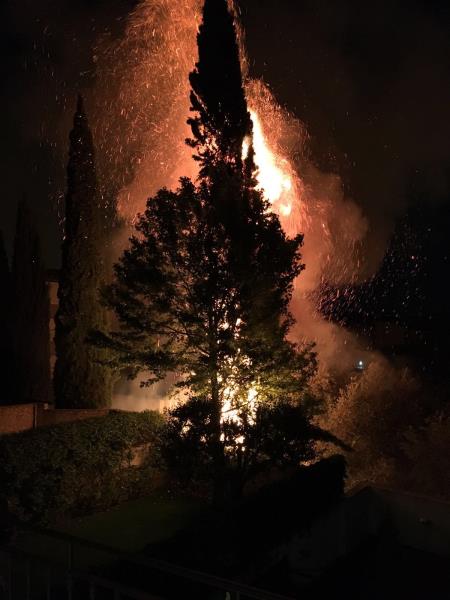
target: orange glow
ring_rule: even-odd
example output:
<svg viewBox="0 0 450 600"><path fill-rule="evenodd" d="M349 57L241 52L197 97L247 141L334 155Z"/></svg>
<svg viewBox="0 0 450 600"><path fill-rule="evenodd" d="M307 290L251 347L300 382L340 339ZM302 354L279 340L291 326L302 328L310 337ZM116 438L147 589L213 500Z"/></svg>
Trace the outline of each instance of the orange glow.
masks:
<svg viewBox="0 0 450 600"><path fill-rule="evenodd" d="M283 216L290 216L292 209L292 200L290 196L293 188L293 183L289 171L289 165L285 159L281 159L271 150L265 137L262 125L259 117L253 109L250 113L253 124L253 146L255 154L255 162L258 169L257 177L259 184L259 189L263 190L264 194L269 202L275 206ZM248 141L244 143L243 154L246 155L248 151Z"/></svg>
<svg viewBox="0 0 450 600"><path fill-rule="evenodd" d="M102 185L113 198L117 198L120 215L129 224L144 210L147 199L163 186L175 190L180 177L186 176L196 180L199 165L192 158L192 149L184 143L192 134L186 120L189 114L189 76L199 56L196 39L204 0L141 0L127 20L123 35L116 39L106 35L99 40L94 56L97 80L93 105L97 156ZM318 352L327 364L333 362L341 370L342 354L341 335L336 326L324 321L317 312L315 303L304 294L319 289L323 281L338 284L353 282L360 269L359 250L367 230L367 223L359 207L344 196L340 178L335 174L323 173L312 162L308 153L308 134L303 124L278 102L265 83L249 77L244 34L237 17L237 30L246 97L253 124L253 140L258 185L276 213L287 236L305 235L302 255L306 268L296 284L292 306L298 325L291 335L298 341L316 339ZM114 239L114 253L118 255L128 242L128 230ZM239 16L233 1L229 0L230 8ZM248 139L243 148L244 154L248 149ZM223 415L234 416L226 410Z"/></svg>
<svg viewBox="0 0 450 600"><path fill-rule="evenodd" d="M124 37L111 45L100 46L96 59L98 63L100 100L96 136L102 139L98 154L113 178L123 179L125 184L118 187L118 202L121 215L131 223L137 213L142 211L148 197L164 186L175 188L181 175L195 179L198 173L198 165L192 159L192 151L183 141L191 135L186 119L189 114L189 74L197 59L196 33L201 19L202 0L183 0L175 3L170 0L144 0L135 10L128 22ZM281 216L283 226L288 234L297 233L299 213L296 209L303 188L290 159L292 149L285 146L285 139L291 135L286 129L287 117L263 82L247 79L247 61L242 30L237 22L246 93L253 124L253 140L259 185L276 212ZM115 98L111 99L108 94L110 89L115 89ZM230 7L234 12L235 6L230 1ZM132 157L131 166L127 161Z"/></svg>
<svg viewBox="0 0 450 600"><path fill-rule="evenodd" d="M108 185L117 178L118 209L122 217L131 224L144 208L147 199L163 186L173 189L177 186L180 177L187 176L195 180L198 174L198 164L192 158L192 149L184 143L191 133L186 121L189 114L189 75L198 59L196 36L201 18L202 0L143 0L136 8L127 23L124 36L116 42L105 41L105 45L98 48L98 95L106 97L98 102L97 135L102 141L98 151L103 168L110 174ZM297 123L292 127L285 111L278 104L264 83L247 78L247 62L242 31L238 23L238 36L247 101L253 124L253 140L258 186L277 214L287 235L296 235L301 228L303 210L299 207L304 187L292 160L293 152L303 140L304 132ZM257 403L256 384L241 394L237 378L230 376L224 391L222 419L239 419L237 407L242 401L252 413Z"/></svg>

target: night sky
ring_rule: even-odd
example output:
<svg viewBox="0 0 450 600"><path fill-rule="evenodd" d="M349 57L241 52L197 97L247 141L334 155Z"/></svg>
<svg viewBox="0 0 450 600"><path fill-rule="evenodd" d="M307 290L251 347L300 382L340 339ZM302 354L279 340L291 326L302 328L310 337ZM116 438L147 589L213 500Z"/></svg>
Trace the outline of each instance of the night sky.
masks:
<svg viewBox="0 0 450 600"><path fill-rule="evenodd" d="M340 174L347 195L361 205L369 220L372 243L383 249L398 217L419 198L433 213L449 199L450 155L450 121L448 111L450 96L450 24L448 2L426 1L382 1L375 3L327 0L240 0L242 16L253 75L264 77L280 101L305 123L311 137L309 147L313 161L322 169ZM120 35L127 15L136 3L131 0L13 0L3 2L0 14L3 94L1 99L2 131L1 141L2 197L0 220L7 242L11 243L17 201L26 193L39 219L48 266L58 266L60 230L56 205L63 192L68 135L77 91L89 88L95 78L92 47L99 34L110 31L113 36Z"/></svg>

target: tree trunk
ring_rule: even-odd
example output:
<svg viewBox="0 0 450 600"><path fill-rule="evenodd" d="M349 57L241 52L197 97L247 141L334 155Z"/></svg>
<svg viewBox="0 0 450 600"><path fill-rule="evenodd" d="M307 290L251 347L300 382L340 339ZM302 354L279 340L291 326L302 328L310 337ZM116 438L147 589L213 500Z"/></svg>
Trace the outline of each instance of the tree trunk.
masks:
<svg viewBox="0 0 450 600"><path fill-rule="evenodd" d="M225 476L225 460L222 441L221 440L221 426L222 408L220 400L219 387L217 373L217 366L215 365L213 369L211 380L211 395L212 407L211 416L213 456L214 471L213 482L213 506L218 509L223 509L226 503Z"/></svg>
<svg viewBox="0 0 450 600"><path fill-rule="evenodd" d="M218 374L218 363L217 340L214 315L214 311L210 309L209 316L209 348L210 380L210 389L212 406L211 415L211 437L213 453L213 466L214 470L213 479L213 506L218 509L223 509L226 502L225 483L225 459L223 445L221 438L221 430L222 408L220 397Z"/></svg>

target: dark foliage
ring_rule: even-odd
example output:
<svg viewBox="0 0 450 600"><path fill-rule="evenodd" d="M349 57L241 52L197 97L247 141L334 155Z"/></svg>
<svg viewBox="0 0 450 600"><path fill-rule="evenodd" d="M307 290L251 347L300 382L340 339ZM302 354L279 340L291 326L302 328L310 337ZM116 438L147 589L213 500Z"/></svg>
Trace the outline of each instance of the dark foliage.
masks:
<svg viewBox="0 0 450 600"><path fill-rule="evenodd" d="M65 234L62 249L62 263L58 294L59 306L56 318L55 342L57 359L54 376L55 400L57 406L62 408L87 407L102 407L110 404L112 390L112 377L105 365L100 363L105 353L87 343L89 331L106 326L107 316L99 301L99 289L105 280L105 211L97 190L93 141L81 97L79 97L70 139L67 189L65 211Z"/></svg>
<svg viewBox="0 0 450 600"><path fill-rule="evenodd" d="M133 496L152 485L152 474L147 465L140 468L129 468L134 448L147 444L154 445L162 423L161 415L153 412L136 413L112 412L106 416L41 428L21 433L6 435L0 438L0 479L2 483L1 494L8 499L9 510L21 520L41 522L79 515L107 508Z"/></svg>
<svg viewBox="0 0 450 600"><path fill-rule="evenodd" d="M260 403L251 416L245 409L238 412L239 420L227 420L222 423L222 433L227 472L226 481L229 487L228 496L234 500L240 499L246 484L262 474L276 470L279 474L296 468L302 462L313 460L316 456L315 442L330 442L348 450L337 438L311 423L311 415L305 404L293 404L289 402ZM212 417L211 402L196 398L178 406L169 412L167 426L161 439L161 447L162 455L171 472L175 473L184 488L200 489L205 482L212 479L215 468L213 459L212 440L208 434Z"/></svg>
<svg viewBox="0 0 450 600"><path fill-rule="evenodd" d="M50 310L45 268L42 262L39 237L35 227L35 222L27 202L23 200L19 205L18 209L12 268L12 304L13 372L13 390L12 397L14 402L23 403L40 401L48 402L50 389L50 350L49 327Z"/></svg>
<svg viewBox="0 0 450 600"><path fill-rule="evenodd" d="M136 225L137 234L115 268L115 281L104 290L104 300L116 313L122 328L108 336L102 336L102 341L114 351L112 365L150 371L150 383L164 376L171 369L187 374L182 384L207 394L212 369L223 379L219 389L224 389L231 380L248 388L260 375L265 377L264 388L271 397L291 386L293 394L302 388L314 368L311 364L313 356L308 352L298 354L296 346L286 341L284 337L292 321L288 308L293 280L302 268L299 252L300 239L289 240L285 236L275 214L265 212L265 203L257 192L255 205L248 208L247 219L242 225L244 236L242 243L227 232L213 197L206 186L195 187L189 180L183 180L177 193L163 190L148 201L146 210ZM293 360L298 368L294 382L284 382L281 375L289 371ZM235 244L240 244L246 256L236 256ZM239 374L235 372L239 362Z"/></svg>

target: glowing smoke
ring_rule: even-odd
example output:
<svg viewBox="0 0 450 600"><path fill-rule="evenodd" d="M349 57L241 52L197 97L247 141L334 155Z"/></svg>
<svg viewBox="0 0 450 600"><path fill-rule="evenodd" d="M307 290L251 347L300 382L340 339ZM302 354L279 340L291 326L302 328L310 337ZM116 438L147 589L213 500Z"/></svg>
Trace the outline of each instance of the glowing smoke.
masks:
<svg viewBox="0 0 450 600"><path fill-rule="evenodd" d="M368 227L361 210L355 203L344 197L341 182L337 175L321 173L309 159L307 146L308 136L303 124L286 110L280 107L266 85L260 81L252 81L246 86L250 109L258 115L255 139L256 164L265 174L259 180L280 219L285 231L290 235L304 233L303 259L306 267L297 281L291 308L297 321L291 335L300 342L314 340L322 368L345 372L351 369L358 355L368 359L368 354L353 335L338 325L325 320L317 309L317 291L325 282L329 285L341 285L357 281L362 269L359 251ZM265 148L259 139L262 132L265 142ZM258 154L258 150L264 154L263 161ZM269 172L270 177L266 185L265 178Z"/></svg>
<svg viewBox="0 0 450 600"><path fill-rule="evenodd" d="M98 78L93 105L97 108L94 118L100 166L105 180L105 189L111 188L111 178L113 178L113 193L118 195L119 210L123 216L130 220L145 206L146 199L162 187L175 187L180 176L196 176L196 166L191 159L192 150L185 145L185 138L191 133L186 122L190 109L188 73L193 69L197 50L196 33L201 17L201 0L179 0L175 3L170 0L145 0L129 16L124 35L120 40L112 42L107 36L98 43L96 57Z"/></svg>
<svg viewBox="0 0 450 600"><path fill-rule="evenodd" d="M190 133L186 122L190 107L188 75L197 59L196 31L201 18L201 0L144 0L130 16L123 38L111 44L108 38L103 39L97 49L98 84L95 93L96 116L96 134L99 141L99 166L105 182L105 188L113 195L118 194L120 212L129 222L144 208L146 199L163 186L174 187L180 176L196 176L196 165L191 156L192 150L183 143ZM355 282L360 271L358 251L367 229L367 223L357 205L344 197L339 176L321 173L309 159L307 149L308 136L304 126L278 103L264 82L247 79L246 92L254 126L255 161L259 169L259 181L289 236L301 232L305 235L303 256L306 268L297 283L292 307L298 323L293 334L298 338L316 341L320 360L327 365L349 369L359 348L353 337L341 328L324 320L317 311L313 293L322 283L339 284ZM239 29L243 70L247 72L247 60L243 43L243 31ZM122 389L121 402L136 392ZM153 391L149 403L157 403L158 391Z"/></svg>

